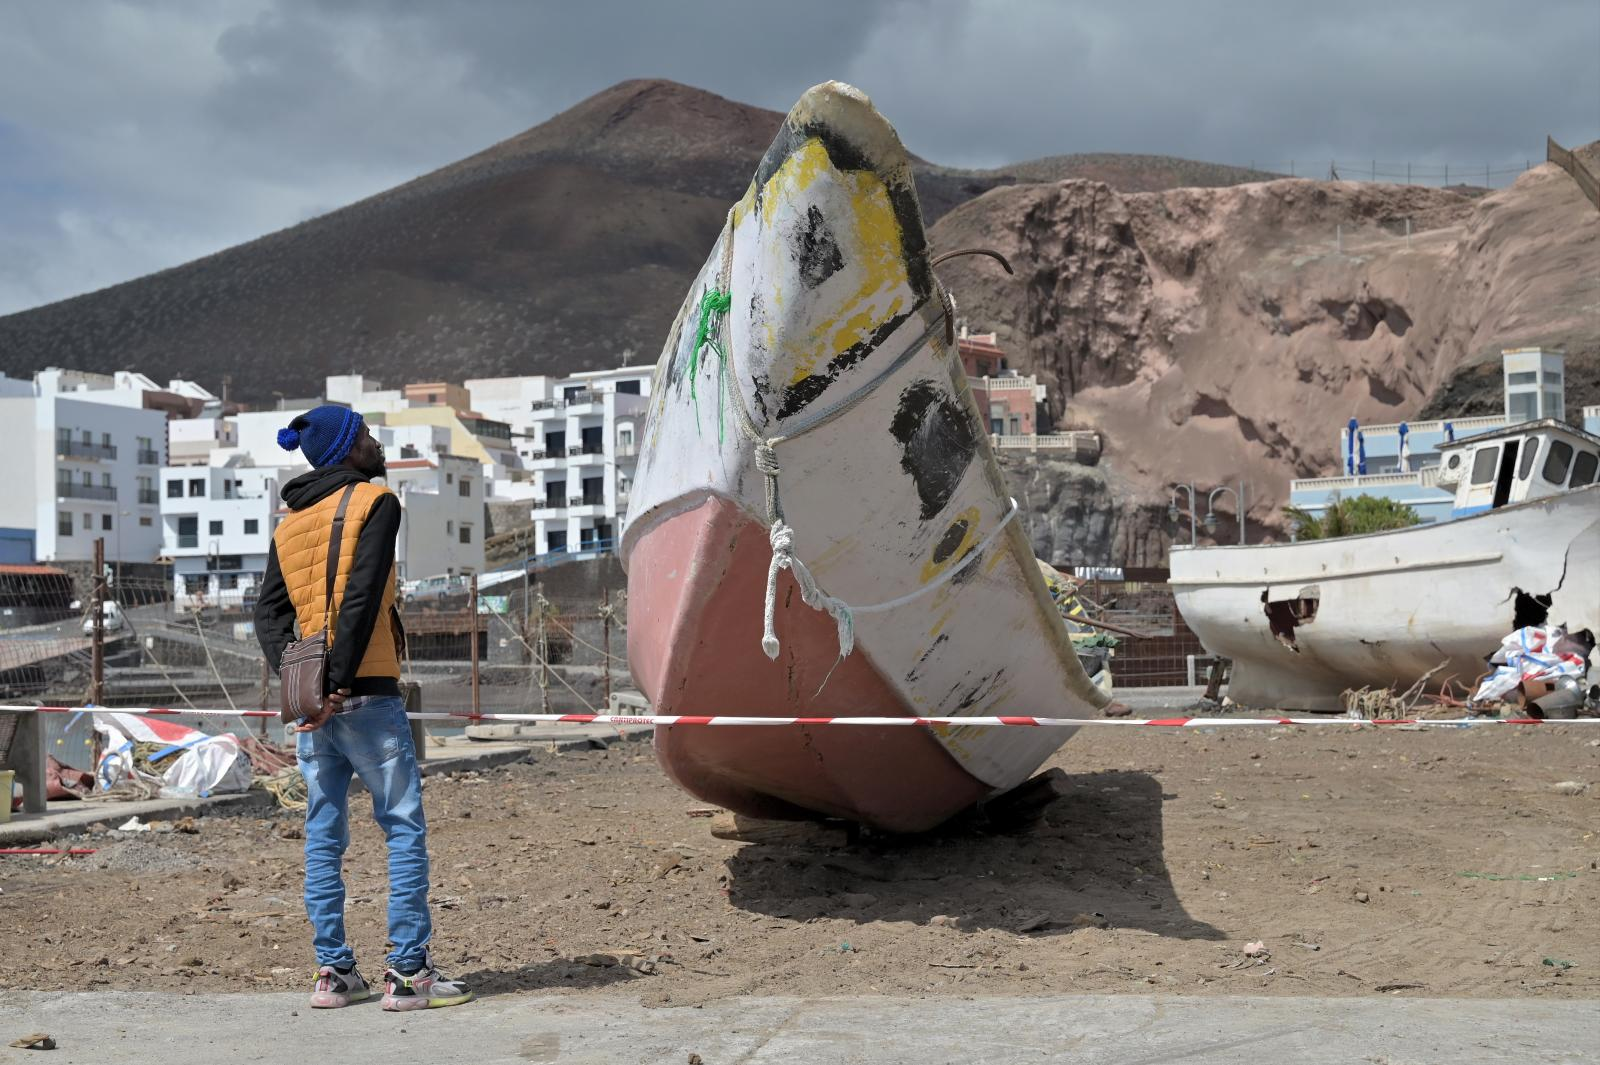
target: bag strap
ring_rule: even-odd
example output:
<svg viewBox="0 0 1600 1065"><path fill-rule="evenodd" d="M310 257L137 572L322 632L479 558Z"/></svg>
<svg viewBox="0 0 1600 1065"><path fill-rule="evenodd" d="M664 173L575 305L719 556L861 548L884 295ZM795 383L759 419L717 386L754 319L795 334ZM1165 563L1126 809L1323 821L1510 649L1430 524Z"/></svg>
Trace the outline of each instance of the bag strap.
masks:
<svg viewBox="0 0 1600 1065"><path fill-rule="evenodd" d="M333 599L340 554L345 516L356 485L352 484L346 487L340 499L332 522L328 555L326 563L325 613L323 631L324 647L331 645L331 616Z"/></svg>

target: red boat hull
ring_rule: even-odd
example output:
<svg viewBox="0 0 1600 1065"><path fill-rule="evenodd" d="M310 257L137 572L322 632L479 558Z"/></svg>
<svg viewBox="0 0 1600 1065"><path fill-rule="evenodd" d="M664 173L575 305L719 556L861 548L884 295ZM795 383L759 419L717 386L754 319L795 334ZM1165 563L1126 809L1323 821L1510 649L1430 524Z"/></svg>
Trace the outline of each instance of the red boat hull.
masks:
<svg viewBox="0 0 1600 1065"><path fill-rule="evenodd" d="M782 648L777 661L766 658L761 646L764 593L771 553L766 527L726 499L709 496L703 504L655 523L638 535L629 549L629 657L634 677L658 714L806 716L852 715L916 716L859 643L851 655L839 660L837 628L829 615L806 606L791 575L780 574L776 626ZM818 726L768 727L661 726L656 729L655 746L661 766L682 787L703 800L754 817L797 819L837 816L905 833L930 829L988 794L992 790L961 767L930 731L919 728Z"/></svg>

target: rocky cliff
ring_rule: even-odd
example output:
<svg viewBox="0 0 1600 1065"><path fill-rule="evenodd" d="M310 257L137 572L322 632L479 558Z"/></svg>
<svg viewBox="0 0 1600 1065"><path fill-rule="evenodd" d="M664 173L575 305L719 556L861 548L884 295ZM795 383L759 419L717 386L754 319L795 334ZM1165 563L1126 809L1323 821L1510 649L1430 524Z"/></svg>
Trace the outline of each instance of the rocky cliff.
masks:
<svg viewBox="0 0 1600 1065"><path fill-rule="evenodd" d="M1007 255L1018 272L1009 278L978 256L954 260L940 269L963 314L976 326L996 329L1015 366L1047 382L1057 425L1100 429L1104 437L1104 483L1118 495L1105 543L1129 565L1161 565L1171 530L1164 526L1168 484L1190 482L1207 487L1245 480L1252 535L1272 534L1292 476L1318 476L1336 469L1338 430L1352 415L1369 424L1415 417L1438 395L1481 406L1497 384L1499 350L1528 345L1564 347L1569 355L1569 409L1600 400L1600 215L1565 173L1547 164L1530 171L1509 188L1476 198L1434 188L1294 180L1129 195L1086 180L995 189L950 212L931 229L936 250L984 245ZM1073 516L1109 513L1077 496L1095 481L1072 475L1041 491L1066 499L1056 529Z"/></svg>

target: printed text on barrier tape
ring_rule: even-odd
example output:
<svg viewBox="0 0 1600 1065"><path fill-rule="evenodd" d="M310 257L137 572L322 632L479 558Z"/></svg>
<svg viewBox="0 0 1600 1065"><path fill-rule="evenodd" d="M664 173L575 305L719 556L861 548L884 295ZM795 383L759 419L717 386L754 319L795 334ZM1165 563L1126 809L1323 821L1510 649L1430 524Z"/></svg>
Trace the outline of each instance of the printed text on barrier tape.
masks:
<svg viewBox="0 0 1600 1065"><path fill-rule="evenodd" d="M842 726L875 727L917 726L924 727L1056 727L1121 726L1189 728L1271 726L1415 725L1429 727L1464 727L1484 725L1600 724L1600 718L1581 718L1553 721L1537 718L1360 719L1342 716L1312 717L1230 718L1187 717L1152 719L1114 718L1061 718L1010 716L988 717L875 717L867 716L787 717L725 715L640 715L422 712L406 714L409 720L442 721L674 726ZM0 711L48 713L125 713L148 716L277 718L277 711L167 708L127 708L0 705Z"/></svg>

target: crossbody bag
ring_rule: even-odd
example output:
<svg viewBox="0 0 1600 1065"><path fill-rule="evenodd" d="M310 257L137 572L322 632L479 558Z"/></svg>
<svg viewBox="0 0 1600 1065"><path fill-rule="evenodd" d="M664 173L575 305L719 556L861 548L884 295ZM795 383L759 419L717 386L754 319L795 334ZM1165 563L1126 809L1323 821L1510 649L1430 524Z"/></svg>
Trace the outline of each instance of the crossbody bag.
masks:
<svg viewBox="0 0 1600 1065"><path fill-rule="evenodd" d="M317 711L327 695L327 660L331 646L331 614L346 512L355 488L353 484L346 487L340 499L333 519L326 565L326 590L324 623L321 632L290 643L284 650L280 664L280 717L284 723L293 723Z"/></svg>

